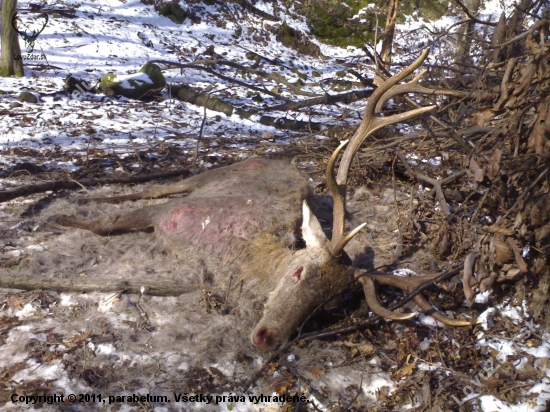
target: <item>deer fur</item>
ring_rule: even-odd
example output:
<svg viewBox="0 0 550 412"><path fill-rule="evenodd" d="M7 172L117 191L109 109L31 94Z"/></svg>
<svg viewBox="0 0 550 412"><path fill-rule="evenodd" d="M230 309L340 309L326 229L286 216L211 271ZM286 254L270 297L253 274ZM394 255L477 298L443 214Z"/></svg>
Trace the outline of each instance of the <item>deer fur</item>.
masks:
<svg viewBox="0 0 550 412"><path fill-rule="evenodd" d="M223 290L232 284L229 299L242 287L265 302L264 313L252 332L251 340L260 349L273 349L289 338L313 309L328 296L341 289L350 279L339 257L334 257L328 247L329 241L307 203L313 201L308 183L296 168L281 161L262 159L250 159L197 175L171 186L160 189L163 193L188 192L186 197L142 208L119 217L87 221L64 215L54 217L58 224L89 230L101 236L151 228L162 245L171 250L175 258L184 261L199 257L208 272L213 274L213 283ZM296 233L300 224L306 248L296 249ZM126 200L125 196L108 200L115 201Z"/></svg>

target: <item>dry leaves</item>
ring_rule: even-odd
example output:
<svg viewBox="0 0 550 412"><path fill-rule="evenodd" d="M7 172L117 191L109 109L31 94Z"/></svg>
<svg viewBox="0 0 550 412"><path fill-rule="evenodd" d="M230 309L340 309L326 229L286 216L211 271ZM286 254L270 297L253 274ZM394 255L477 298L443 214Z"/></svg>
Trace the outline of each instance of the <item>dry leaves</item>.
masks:
<svg viewBox="0 0 550 412"><path fill-rule="evenodd" d="M405 376L410 376L413 372L416 366L414 362L405 365L399 370L394 374L392 378L395 380L398 380Z"/></svg>
<svg viewBox="0 0 550 412"><path fill-rule="evenodd" d="M480 127L484 126L486 122L490 120L495 116L496 112L497 111L492 108L494 107L481 107L478 112L476 112L473 116L473 124Z"/></svg>
<svg viewBox="0 0 550 412"><path fill-rule="evenodd" d="M485 168L482 169L473 157L470 160L469 164L469 168L471 172L472 172L474 177L474 181L478 182L482 182L484 180L485 172Z"/></svg>
<svg viewBox="0 0 550 412"><path fill-rule="evenodd" d="M287 392L289 388L291 388L295 381L291 376L280 376L282 377L277 377L272 383L275 392L280 395Z"/></svg>

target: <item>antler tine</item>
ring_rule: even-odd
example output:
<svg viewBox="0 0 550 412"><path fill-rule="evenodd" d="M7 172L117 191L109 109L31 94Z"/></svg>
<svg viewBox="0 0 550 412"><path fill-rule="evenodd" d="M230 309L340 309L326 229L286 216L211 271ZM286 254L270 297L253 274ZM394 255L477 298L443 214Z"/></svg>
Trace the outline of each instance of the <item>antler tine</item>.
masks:
<svg viewBox="0 0 550 412"><path fill-rule="evenodd" d="M409 313L400 313L388 310L380 304L376 295L374 280L381 284L393 286L403 290L409 294L426 282L428 282L439 276L439 274L428 275L415 277L404 277L392 275L387 275L365 276L358 279L362 282L364 289L367 303L374 313L388 319L397 320L407 320L417 315L417 312ZM453 319L446 316L437 311L420 293L413 298L413 300L423 312L441 323L452 326L470 326L480 321L460 319Z"/></svg>
<svg viewBox="0 0 550 412"><path fill-rule="evenodd" d="M340 191L334 175L334 170L337 158L342 149L348 144L349 140L339 142L341 143L335 150L331 156L327 165L326 174L326 179L328 188L333 198L334 204L334 213L344 213L345 209L345 200ZM353 230L347 236L343 236L343 232L337 235L334 232L332 238L330 245L331 253L336 256L339 255L345 246L367 223L363 223ZM343 221L344 216L340 217ZM335 220L337 219L335 215Z"/></svg>
<svg viewBox="0 0 550 412"><path fill-rule="evenodd" d="M389 310L382 306L378 300L373 279L369 276L365 276L360 278L360 280L363 285L364 290L367 303L372 312L384 318L389 319L402 321L403 320L407 320L417 316L418 314L417 312L405 313L400 313Z"/></svg>
<svg viewBox="0 0 550 412"><path fill-rule="evenodd" d="M331 191L334 198L334 208L333 231L330 247L334 254L338 254L345 245L358 230L356 230L344 237L345 215L345 206L347 179L352 160L355 154L363 142L371 133L380 128L385 126L403 121L431 110L436 106L422 107L398 114L381 118L374 118L375 110L379 101L384 101L384 95L400 81L406 77L422 64L430 51L427 47L416 61L399 73L387 80L376 89L371 96L366 106L363 120L351 140L343 155L338 172L334 187ZM328 179L329 170L327 167L327 183ZM395 94L391 94L391 98Z"/></svg>

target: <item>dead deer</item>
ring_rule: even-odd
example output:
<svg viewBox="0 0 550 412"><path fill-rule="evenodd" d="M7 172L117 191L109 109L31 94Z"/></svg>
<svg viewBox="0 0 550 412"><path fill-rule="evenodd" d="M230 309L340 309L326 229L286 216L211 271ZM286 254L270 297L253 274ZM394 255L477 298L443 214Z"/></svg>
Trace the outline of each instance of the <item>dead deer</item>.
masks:
<svg viewBox="0 0 550 412"><path fill-rule="evenodd" d="M334 211L332 239L326 237L317 218L307 205L312 199L309 185L297 169L281 161L254 158L206 172L169 186L159 187L140 193L96 200L115 202L136 199L150 199L177 193L189 193L186 197L171 200L164 204L145 207L112 220L106 219L87 221L71 216L57 216L56 222L62 225L89 230L101 236L153 227L160 240L184 258L186 253L199 254L212 273L233 272L246 288L252 289L266 300L263 315L251 333L251 340L259 349L272 350L288 339L313 309L328 296L342 289L354 277L342 259L344 246L365 224L344 235L344 220L347 176L353 157L365 139L375 130L413 117L431 110L434 106L418 108L404 113L386 117L374 117L374 111L393 95L390 89L420 66L428 54L427 49L413 64L385 82L374 91L367 105L363 121L347 146L336 179L334 169L339 154L348 142L343 142L330 157L326 171L327 184L334 201ZM374 312L393 319L406 319L415 314L397 314L382 307L375 298L372 278L364 281L365 290ZM307 247L292 251L292 236L300 222L302 237ZM384 282L409 290L408 281L393 276L394 281ZM229 280L223 277L216 282L225 287ZM448 320L455 324L471 324L466 321ZM401 94L410 91L402 85Z"/></svg>

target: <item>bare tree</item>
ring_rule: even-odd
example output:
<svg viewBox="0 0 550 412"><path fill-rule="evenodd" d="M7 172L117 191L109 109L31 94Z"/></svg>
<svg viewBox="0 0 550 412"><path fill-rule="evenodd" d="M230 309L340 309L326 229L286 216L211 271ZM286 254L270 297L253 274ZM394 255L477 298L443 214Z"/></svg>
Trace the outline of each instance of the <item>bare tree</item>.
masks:
<svg viewBox="0 0 550 412"><path fill-rule="evenodd" d="M470 19L467 23L461 26L459 33L456 57L458 61L465 62L465 59L469 60L469 55L473 37L475 32L475 27L476 21ZM466 18L470 14L474 16L478 14L481 4L480 0L464 0L464 3L459 3L469 10L469 13L465 13Z"/></svg>
<svg viewBox="0 0 550 412"><path fill-rule="evenodd" d="M392 47L394 37L395 27L400 1L398 0L389 0L386 19L385 29L384 34L380 56L382 60L382 65L387 69L389 69L391 65L391 61Z"/></svg>
<svg viewBox="0 0 550 412"><path fill-rule="evenodd" d="M17 10L17 0L2 0L1 20L2 24L1 39L0 75L0 76L5 77L13 75L20 77L24 75L23 63L21 58L17 59L14 56L21 56L21 50L19 44L17 33L12 24L12 20Z"/></svg>

